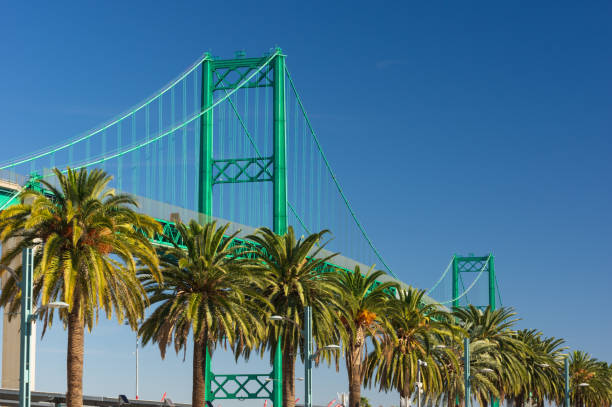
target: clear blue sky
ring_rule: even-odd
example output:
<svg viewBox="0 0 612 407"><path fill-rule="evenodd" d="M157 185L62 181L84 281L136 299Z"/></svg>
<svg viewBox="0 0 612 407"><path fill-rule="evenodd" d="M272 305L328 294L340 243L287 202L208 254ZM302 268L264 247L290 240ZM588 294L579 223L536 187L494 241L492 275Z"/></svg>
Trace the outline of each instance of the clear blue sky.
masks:
<svg viewBox="0 0 612 407"><path fill-rule="evenodd" d="M430 287L453 253L494 253L504 304L514 306L522 318L520 326L539 329L597 357L612 361L611 275L612 87L612 5L608 2L429 2L180 2L134 2L4 3L0 19L0 113L1 161L58 142L93 127L152 93L208 50L225 58L242 48L253 57L277 45L283 48L319 135L343 185L378 247L404 281L422 287ZM86 340L85 393L102 395L133 394L133 334L113 322L102 322ZM141 397L158 399L165 390L176 401L190 401L190 353L161 362L155 346L144 350L141 379ZM37 388L48 391L65 390L65 333L56 325L39 345ZM345 372L321 369L315 374L315 403L325 403L346 387ZM213 361L219 372L268 370L265 361L231 369L229 355L218 354ZM376 405L398 404L397 395L365 391Z"/></svg>

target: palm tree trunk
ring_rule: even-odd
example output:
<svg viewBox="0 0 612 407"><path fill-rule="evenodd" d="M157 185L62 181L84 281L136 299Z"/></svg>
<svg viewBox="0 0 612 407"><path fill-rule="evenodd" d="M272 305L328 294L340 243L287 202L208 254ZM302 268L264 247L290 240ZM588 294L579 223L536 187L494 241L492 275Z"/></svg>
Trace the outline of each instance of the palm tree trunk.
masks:
<svg viewBox="0 0 612 407"><path fill-rule="evenodd" d="M402 387L400 390L400 397L401 399L405 400L406 406L409 404L409 398L411 394L412 390L412 389L410 385L410 372L409 368L406 368L405 371L404 378L404 382Z"/></svg>
<svg viewBox="0 0 612 407"><path fill-rule="evenodd" d="M194 338L193 372L192 395L192 407L202 407L205 403L205 376L204 372L205 368L206 346L206 342L203 337L206 335L200 335L200 338Z"/></svg>
<svg viewBox="0 0 612 407"><path fill-rule="evenodd" d="M409 382L407 378L406 378L403 385L402 389L400 391L400 398L404 400L405 400L406 405L409 405L409 400L411 392L411 387Z"/></svg>
<svg viewBox="0 0 612 407"><path fill-rule="evenodd" d="M362 369L361 358L361 347L354 345L349 348L349 354L346 360L349 382L349 407L359 407L361 396L361 373Z"/></svg>
<svg viewBox="0 0 612 407"><path fill-rule="evenodd" d="M294 346L287 342L283 348L282 374L283 396L283 407L295 407L295 361Z"/></svg>
<svg viewBox="0 0 612 407"><path fill-rule="evenodd" d="M84 326L79 316L80 304L78 298L75 298L73 308L68 317L68 338L67 361L67 386L66 401L67 407L83 407L83 371L84 349Z"/></svg>

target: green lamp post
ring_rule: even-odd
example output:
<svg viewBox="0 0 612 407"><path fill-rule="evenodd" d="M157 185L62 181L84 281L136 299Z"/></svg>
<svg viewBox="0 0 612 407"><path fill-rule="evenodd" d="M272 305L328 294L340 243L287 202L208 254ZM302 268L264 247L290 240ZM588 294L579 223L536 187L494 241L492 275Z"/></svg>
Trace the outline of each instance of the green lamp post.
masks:
<svg viewBox="0 0 612 407"><path fill-rule="evenodd" d="M300 330L304 339L304 365L305 369L304 382L305 386L304 393L305 407L312 407L312 362L322 351L331 350L340 350L340 345L329 345L322 348L313 353L312 348L312 309L309 305L304 308L304 328ZM299 327L299 324L289 318L277 315L269 317L273 321L286 321L294 324Z"/></svg>
<svg viewBox="0 0 612 407"><path fill-rule="evenodd" d="M22 250L22 277L20 280L14 271L7 267L7 269L20 284L22 293L21 298L20 365L19 407L30 407L31 403L31 373L32 344L31 340L32 328L32 324L41 312L48 308L60 309L61 308L67 308L68 304L61 302L53 302L41 307L34 311L32 301L34 257L32 248Z"/></svg>

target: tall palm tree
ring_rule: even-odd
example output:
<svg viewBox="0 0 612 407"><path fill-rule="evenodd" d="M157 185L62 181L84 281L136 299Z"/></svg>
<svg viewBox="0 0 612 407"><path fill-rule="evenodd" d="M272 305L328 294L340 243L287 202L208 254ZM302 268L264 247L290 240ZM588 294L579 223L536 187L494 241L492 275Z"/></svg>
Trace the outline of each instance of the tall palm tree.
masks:
<svg viewBox="0 0 612 407"><path fill-rule="evenodd" d="M368 357L368 376L365 381L369 384L375 382L379 384L381 390L395 389L399 392L402 399L407 401L413 391L416 381L418 359L428 363L427 368L422 369L423 375L424 390L432 393L441 389L442 378L441 372L438 368L438 361L443 360L456 367L458 360L449 347L435 347L444 339L450 339L459 332L452 326L449 314L444 311L434 304L424 302L425 291L411 287L399 291L398 298L390 300L388 318L390 319L391 331Z"/></svg>
<svg viewBox="0 0 612 407"><path fill-rule="evenodd" d="M515 406L521 407L532 397L533 400L537 400L538 405L544 406L545 400L556 401L556 396L564 390L564 382L560 373L562 368L561 363L563 340L554 338L542 338L542 332L535 330L521 330L516 332L516 337L525 344L525 353L523 357L523 362L527 372L526 380L522 382L518 392L513 396Z"/></svg>
<svg viewBox="0 0 612 407"><path fill-rule="evenodd" d="M368 337L375 341L384 334L385 328L389 328L389 320L387 316L391 311L389 304L393 298L391 294L400 287L395 283L389 281L381 283L377 280L386 275L384 271L375 271L369 270L365 275L361 273L360 267L356 266L353 272L338 271L332 276L331 280L340 294L337 301L337 309L343 327L342 331L343 347L345 351L349 385L349 407L358 407L361 399L361 387L366 372L365 357L367 353L366 345Z"/></svg>
<svg viewBox="0 0 612 407"><path fill-rule="evenodd" d="M225 340L232 346L239 342L246 347L254 346L263 333L262 324L268 311L267 302L261 295L259 289L260 280L253 273L243 246L235 244L234 239L239 232L225 237L229 224L219 227L213 221L202 226L193 220L187 225L180 223L176 225L183 248L176 245L163 253L161 266L164 283L160 283L145 272L141 274L151 304L157 306L139 329L143 344L151 341L158 344L163 358L169 345L173 342L177 353L186 347L190 332L193 337L193 365L192 406L201 406L205 404L205 381L204 372L207 357L218 343Z"/></svg>
<svg viewBox="0 0 612 407"><path fill-rule="evenodd" d="M458 319L459 323L466 331L471 341L482 340L490 341L496 348L492 355L501 368L496 371L494 380L495 386L501 398L505 398L508 394L515 394L520 388L527 376L527 371L523 361L526 350L525 344L515 336L515 332L512 328L518 319L514 317L516 313L510 308L501 308L493 311L489 306L484 310L471 305L466 308L459 308L454 311L454 316ZM487 393L481 393L475 392L475 397L479 398L482 403L490 399Z"/></svg>
<svg viewBox="0 0 612 407"><path fill-rule="evenodd" d="M480 339L469 342L470 362L470 387L481 405L486 405L486 397L483 395L492 395L499 398L499 393L493 381L495 377L495 371L500 369L499 361L492 356L496 351L496 346L491 341ZM462 338L451 338L451 341L446 340L443 342L447 350L449 349L456 359L456 363L451 363L447 352L443 354L441 359L438 363L443 375L442 387L443 391L438 396L445 399L448 407L454 407L457 400L463 406L465 390L464 373L465 366L463 357L465 350L461 342L454 340Z"/></svg>
<svg viewBox="0 0 612 407"><path fill-rule="evenodd" d="M333 308L337 290L330 280L330 273L323 273L319 271L324 262L332 258L334 254L320 257L325 245L320 243L328 231L324 230L296 240L294 230L290 225L285 235L278 235L268 228L261 228L246 238L254 242L259 255L260 270L265 279L264 294L274 308L274 312L295 322L275 324L268 329L265 345L270 351L272 359L280 336L282 340L282 354L283 364L282 369L283 407L295 407L295 365L296 355L302 348L300 328L303 324L304 307L311 306L313 311L313 334L318 346L325 346L338 340L337 331L335 323L336 319Z"/></svg>
<svg viewBox="0 0 612 407"><path fill-rule="evenodd" d="M82 407L82 385L85 326L90 332L97 320L101 308L110 319L114 311L120 323L125 319L135 330L147 304L144 290L136 274L136 260L144 264L153 278L160 279L157 256L147 237L156 231L161 231L160 225L152 218L134 212L137 202L130 196L116 193L107 186L113 178L98 168L90 172L68 168L65 174L54 168L58 186L44 180L40 181L45 192L27 189L20 194L20 204L4 210L0 215L0 237L3 242L16 238L17 245L3 254L0 265L7 265L20 254L22 250L43 244L35 256L34 285L34 300L43 304L60 300L68 303L69 308L58 313L68 330L67 367L67 407ZM9 307L11 313L18 309L21 295L16 281L10 276L0 296L0 305ZM42 316L45 328L52 325L54 310L48 310Z"/></svg>

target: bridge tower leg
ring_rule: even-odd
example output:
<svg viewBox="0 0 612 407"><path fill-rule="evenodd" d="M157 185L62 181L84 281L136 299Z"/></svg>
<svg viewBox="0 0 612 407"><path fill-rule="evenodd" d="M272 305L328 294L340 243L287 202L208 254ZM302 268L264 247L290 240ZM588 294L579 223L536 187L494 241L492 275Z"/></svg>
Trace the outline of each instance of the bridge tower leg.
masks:
<svg viewBox="0 0 612 407"><path fill-rule="evenodd" d="M212 216L213 155L213 111L212 109L200 117L200 140L198 186L198 212L207 215ZM213 79L213 61L208 53L202 63L201 106L202 111L212 105L213 101L214 86Z"/></svg>
<svg viewBox="0 0 612 407"><path fill-rule="evenodd" d="M459 293L459 274L457 262L457 256L453 254L452 265L452 297L453 301L452 304L453 308L459 307L459 299L458 301Z"/></svg>
<svg viewBox="0 0 612 407"><path fill-rule="evenodd" d="M489 282L488 280L489 288L489 305L493 311L496 309L496 301L495 297L496 293L496 280L494 266L494 257L491 253L489 260L488 270L489 274Z"/></svg>
<svg viewBox="0 0 612 407"><path fill-rule="evenodd" d="M273 164L273 229L275 233L280 234L286 233L287 227L287 185L286 162L286 120L285 97L285 56L279 53L275 58L274 63L273 106L273 138L274 153Z"/></svg>
<svg viewBox="0 0 612 407"><path fill-rule="evenodd" d="M489 305L492 310L496 310L496 301L495 297L496 291L496 282L494 264L494 257L491 253L489 260L488 270L489 274ZM500 400L497 398L493 398L491 401L491 407L500 407Z"/></svg>

